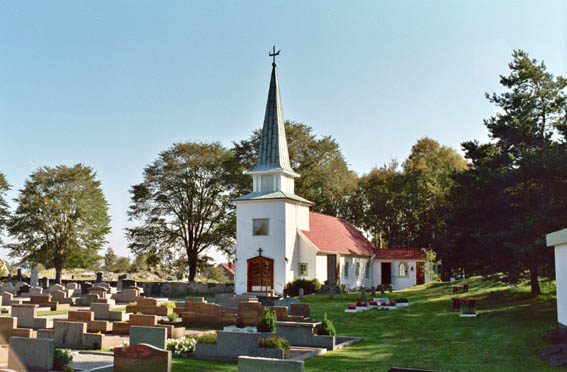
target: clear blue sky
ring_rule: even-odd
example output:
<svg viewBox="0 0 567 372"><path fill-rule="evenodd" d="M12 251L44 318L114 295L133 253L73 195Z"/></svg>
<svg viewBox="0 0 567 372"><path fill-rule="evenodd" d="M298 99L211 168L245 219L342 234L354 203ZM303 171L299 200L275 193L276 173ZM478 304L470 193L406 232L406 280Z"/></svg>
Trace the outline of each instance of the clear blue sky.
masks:
<svg viewBox="0 0 567 372"><path fill-rule="evenodd" d="M519 47L545 63L553 74L567 75L567 8L566 1L247 1L6 1L0 1L0 168L13 186L10 197L15 197L27 176L41 165L85 163L96 170L110 205L113 231L107 239L119 254L128 255L124 233L130 186L141 181L142 168L175 141L219 141L226 145L249 136L262 123L271 66L267 53L274 43L283 50L278 65L285 119L302 121L314 128L315 133L335 137L351 167L361 174L394 158L403 161L418 138L428 136L455 149L468 139L488 140L482 121L496 111L484 98L484 92L499 91L498 75L506 72L512 50Z"/></svg>

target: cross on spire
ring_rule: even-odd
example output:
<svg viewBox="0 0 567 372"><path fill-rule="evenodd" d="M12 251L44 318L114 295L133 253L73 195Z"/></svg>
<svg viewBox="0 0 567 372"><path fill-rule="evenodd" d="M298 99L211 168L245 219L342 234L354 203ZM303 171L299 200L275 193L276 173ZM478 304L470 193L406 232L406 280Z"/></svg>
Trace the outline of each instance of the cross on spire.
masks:
<svg viewBox="0 0 567 372"><path fill-rule="evenodd" d="M276 56L280 55L281 50L276 51L275 45L274 44L272 52L269 52L269 56L272 57L273 57L273 61L272 65L275 66L276 66Z"/></svg>
<svg viewBox="0 0 567 372"><path fill-rule="evenodd" d="M260 247L258 250L259 256L262 256L263 249Z"/></svg>

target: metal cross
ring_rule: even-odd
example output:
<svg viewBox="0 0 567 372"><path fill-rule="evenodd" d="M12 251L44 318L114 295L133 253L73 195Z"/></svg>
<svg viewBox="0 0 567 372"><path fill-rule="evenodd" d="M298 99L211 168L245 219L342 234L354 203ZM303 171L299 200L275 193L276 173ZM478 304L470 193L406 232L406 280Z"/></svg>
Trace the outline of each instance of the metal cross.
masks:
<svg viewBox="0 0 567 372"><path fill-rule="evenodd" d="M280 55L281 50L279 50L276 52L275 48L275 44L273 47L273 51L271 52L269 52L269 56L272 57L273 57L273 66L277 65L276 64L276 56Z"/></svg>
<svg viewBox="0 0 567 372"><path fill-rule="evenodd" d="M258 249L259 256L262 256L262 253L263 251L261 247Z"/></svg>

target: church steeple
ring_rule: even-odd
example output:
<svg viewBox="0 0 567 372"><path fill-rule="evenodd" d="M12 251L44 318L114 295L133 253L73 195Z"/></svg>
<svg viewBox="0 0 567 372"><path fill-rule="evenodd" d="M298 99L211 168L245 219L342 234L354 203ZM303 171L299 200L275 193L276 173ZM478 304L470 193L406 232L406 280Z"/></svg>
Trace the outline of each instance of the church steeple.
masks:
<svg viewBox="0 0 567 372"><path fill-rule="evenodd" d="M264 121L257 165L249 173L272 171L282 171L290 175L295 177L299 175L293 171L290 164L286 137L282 105L279 89L279 84L276 66L275 57L280 54L280 50L276 52L274 45L273 52L268 55L273 57L272 70Z"/></svg>

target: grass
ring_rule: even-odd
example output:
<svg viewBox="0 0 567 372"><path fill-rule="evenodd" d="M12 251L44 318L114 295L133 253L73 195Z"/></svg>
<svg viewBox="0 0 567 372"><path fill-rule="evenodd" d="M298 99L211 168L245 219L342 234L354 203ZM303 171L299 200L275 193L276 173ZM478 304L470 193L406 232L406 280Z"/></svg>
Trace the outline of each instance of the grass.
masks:
<svg viewBox="0 0 567 372"><path fill-rule="evenodd" d="M67 314L68 312L68 310L63 310L51 311L47 310L49 311L39 311L37 312L37 316L43 316L58 315Z"/></svg>
<svg viewBox="0 0 567 372"><path fill-rule="evenodd" d="M360 298L357 293L335 295L333 301L326 295L309 295L304 297L304 302L311 304L311 315L317 319L322 319L325 312L334 322L338 335L360 336L365 338L362 343L307 360L305 366L307 371L387 371L390 366L460 372L505 371L513 372L544 371L563 371L564 369L551 367L538 358L536 351L548 345L542 340L542 334L556 326L555 282L545 281L541 283L543 294L537 297L530 297L528 285L511 286L501 282L472 278L461 282L469 284L469 292L463 296L481 299L477 305L478 318L459 318L457 310L452 310L451 297L455 296L452 292L450 283L434 283L378 297L405 298L416 303L406 308L388 311L371 310L358 313L344 313L345 307ZM190 371L237 371L237 364L208 362L173 358L173 372Z"/></svg>

